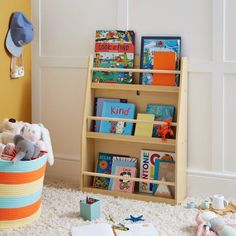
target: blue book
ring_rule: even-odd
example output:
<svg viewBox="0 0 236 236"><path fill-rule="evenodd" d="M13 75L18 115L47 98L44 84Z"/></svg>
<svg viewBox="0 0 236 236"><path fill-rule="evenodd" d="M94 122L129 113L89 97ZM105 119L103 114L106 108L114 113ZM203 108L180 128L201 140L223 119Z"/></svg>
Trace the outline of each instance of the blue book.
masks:
<svg viewBox="0 0 236 236"><path fill-rule="evenodd" d="M109 102L105 102L103 106L102 117L116 118L133 119L134 119L135 113L135 105L130 103L121 103ZM132 135L133 127L133 123L124 122L118 121L110 121L102 120L100 124L100 132L103 133L123 134L124 135Z"/></svg>
<svg viewBox="0 0 236 236"><path fill-rule="evenodd" d="M109 174L111 174L112 163L113 155L114 154L104 153L99 153L96 170L96 173ZM95 188L108 189L109 184L110 180L110 178L100 177L95 177L94 180L93 185Z"/></svg>
<svg viewBox="0 0 236 236"><path fill-rule="evenodd" d="M169 105L155 104L148 104L146 108L146 113L149 114L154 114L155 116L155 120L158 121L163 121L168 120L172 121L174 116L174 111L175 109L173 105ZM153 137L160 137L159 133L158 135L158 130L157 125L154 125L153 130Z"/></svg>
<svg viewBox="0 0 236 236"><path fill-rule="evenodd" d="M169 182L175 182L175 161L173 160L165 160L155 158L154 175L154 180L163 180ZM166 187L169 193L171 193L171 195L173 198L175 194L175 190L173 186L168 186ZM152 193L155 194L159 186L159 184L153 184Z"/></svg>
<svg viewBox="0 0 236 236"><path fill-rule="evenodd" d="M117 171L117 167L121 166L124 167L136 167L137 165L137 159L135 158L130 157L126 156L113 156L111 172L112 175L116 175L118 173L116 173ZM115 179L111 179L109 183L109 187L108 188L109 190L113 190L114 188Z"/></svg>

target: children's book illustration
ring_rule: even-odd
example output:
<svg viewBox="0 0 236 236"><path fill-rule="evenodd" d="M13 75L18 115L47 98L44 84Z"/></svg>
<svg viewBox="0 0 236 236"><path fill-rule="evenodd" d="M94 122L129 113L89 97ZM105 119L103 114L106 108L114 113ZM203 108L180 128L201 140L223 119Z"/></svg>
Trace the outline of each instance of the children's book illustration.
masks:
<svg viewBox="0 0 236 236"><path fill-rule="evenodd" d="M134 181L118 179L115 179L114 182L114 189L115 191L126 192L133 192L134 188ZM136 167L131 167L117 166L116 169L116 175L126 177L135 177L136 171Z"/></svg>
<svg viewBox="0 0 236 236"><path fill-rule="evenodd" d="M166 121L170 122L173 120L174 114L174 106L170 105L154 104L148 104L146 108L146 113L149 114L154 114L155 116L155 120L158 121ZM159 137L160 139L162 132L162 126L158 125L154 125L153 128L153 137Z"/></svg>
<svg viewBox="0 0 236 236"><path fill-rule="evenodd" d="M97 165L96 169L96 173L111 174L112 164L113 154L105 153L99 153ZM97 175L94 179L94 183L93 184L95 188L108 189L109 183L110 182L110 178L101 177L97 177Z"/></svg>
<svg viewBox="0 0 236 236"><path fill-rule="evenodd" d="M126 156L114 156L113 159L112 163L112 167L111 174L116 175L117 173L118 167L121 167L132 168L130 169L135 168L136 170L137 163L137 159L135 158L130 157ZM115 179L111 179L108 189L111 190L113 190L115 187Z"/></svg>
<svg viewBox="0 0 236 236"><path fill-rule="evenodd" d="M149 179L153 180L154 178L155 161L156 159L161 160L171 161L175 160L176 156L175 153L167 152L163 152L152 150L141 150L140 167L140 178L145 179ZM139 191L141 192L152 193L153 188L154 184L150 183L140 182L139 187Z"/></svg>
<svg viewBox="0 0 236 236"><path fill-rule="evenodd" d="M153 69L154 67L154 56L155 52L174 52L176 55L176 67L175 65L176 70L179 70L180 68L181 45L181 38L179 37L161 37L143 36L141 40L141 58L140 67L144 69ZM143 84L152 84L153 82L153 74L149 73L144 73L140 75L140 83ZM179 75L176 75L175 80L176 85L180 84L179 83Z"/></svg>
<svg viewBox="0 0 236 236"><path fill-rule="evenodd" d="M118 118L133 119L135 114L135 105L130 103L125 103L105 102L103 106L102 117L114 118ZM110 121L102 120L100 124L100 132L105 133L109 133L127 135L131 135L132 133L133 127L133 123L131 123L120 121Z"/></svg>
<svg viewBox="0 0 236 236"><path fill-rule="evenodd" d="M95 50L94 65L95 67L112 68L133 68L134 64L134 53L135 49L134 46L134 41L135 35L133 31L106 30L105 30L97 30L96 33ZM111 72L95 71L93 75L93 82L112 83L121 83L125 84L132 83L132 74L125 72Z"/></svg>

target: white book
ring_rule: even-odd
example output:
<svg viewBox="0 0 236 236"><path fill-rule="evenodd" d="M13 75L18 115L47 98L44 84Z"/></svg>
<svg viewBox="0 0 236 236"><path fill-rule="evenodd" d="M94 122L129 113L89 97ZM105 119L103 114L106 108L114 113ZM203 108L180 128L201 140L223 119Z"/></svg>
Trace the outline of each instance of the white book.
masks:
<svg viewBox="0 0 236 236"><path fill-rule="evenodd" d="M110 225L106 223L99 223L97 224L90 224L76 227L72 227L72 236L90 236L94 235L99 236L114 236L114 234L111 225Z"/></svg>

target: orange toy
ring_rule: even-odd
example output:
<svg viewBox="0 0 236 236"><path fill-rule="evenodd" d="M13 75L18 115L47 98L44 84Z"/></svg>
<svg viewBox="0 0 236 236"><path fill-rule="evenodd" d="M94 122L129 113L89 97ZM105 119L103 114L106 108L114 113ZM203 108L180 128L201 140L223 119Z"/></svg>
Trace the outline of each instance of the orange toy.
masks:
<svg viewBox="0 0 236 236"><path fill-rule="evenodd" d="M158 125L158 133L161 137L163 141L166 141L166 137L168 133L170 136L174 136L174 133L172 129L171 128L171 121L167 119L168 120L164 120L164 122L168 123L167 124L160 126L162 125Z"/></svg>

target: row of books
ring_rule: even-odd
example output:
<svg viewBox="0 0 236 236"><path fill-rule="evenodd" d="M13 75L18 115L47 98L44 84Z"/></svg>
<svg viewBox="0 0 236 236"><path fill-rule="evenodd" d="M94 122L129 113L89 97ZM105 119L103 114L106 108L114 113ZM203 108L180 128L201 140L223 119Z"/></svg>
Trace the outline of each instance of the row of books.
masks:
<svg viewBox="0 0 236 236"><path fill-rule="evenodd" d="M134 119L136 115L135 110L135 104L127 103L127 99L103 98L95 98L95 107L94 114L95 116L113 118ZM169 120L171 122L173 119L175 110L173 105L152 104L148 104L146 108L146 113L137 113L137 120L141 120L154 121L154 120L161 121ZM109 133L131 135L133 134L134 123L119 121L96 120L94 123L94 132ZM145 123L136 123L135 128L134 136L153 137L160 137L161 132L159 132L161 126Z"/></svg>
<svg viewBox="0 0 236 236"><path fill-rule="evenodd" d="M123 68L134 68L135 39L135 35L134 31L106 30L96 30L94 67ZM173 70L180 70L181 41L181 37L175 37L143 36L141 39L141 56L140 67L144 69ZM179 75L169 74L143 73L140 77L140 84L162 85L169 86L179 86ZM102 82L123 83L125 84L133 82L133 77L131 73L125 72L106 72L98 71L93 73L93 82Z"/></svg>
<svg viewBox="0 0 236 236"><path fill-rule="evenodd" d="M164 152L149 150L141 150L139 164L137 158L109 153L99 153L98 158L96 169L96 173L110 174L114 175L130 177L134 177L138 176L143 179L155 180L159 180L173 182L175 181L175 153L168 152ZM114 191L125 192L134 192L135 183L134 181L128 180L116 179L104 177L94 177L93 187ZM174 198L175 194L175 189L166 185L162 184L157 184L142 182L140 182L138 188L140 192L150 193L151 194L162 197ZM138 169L138 163L139 165L139 172Z"/></svg>

